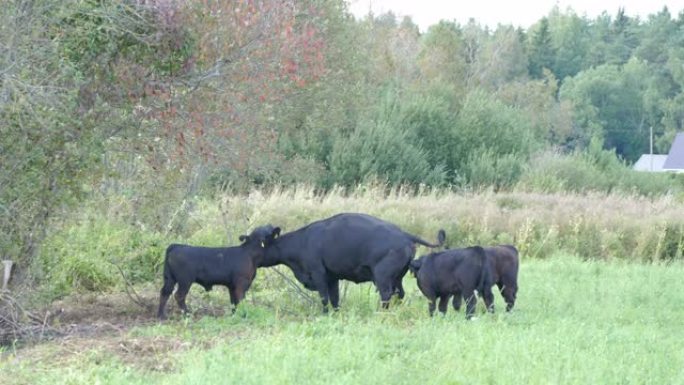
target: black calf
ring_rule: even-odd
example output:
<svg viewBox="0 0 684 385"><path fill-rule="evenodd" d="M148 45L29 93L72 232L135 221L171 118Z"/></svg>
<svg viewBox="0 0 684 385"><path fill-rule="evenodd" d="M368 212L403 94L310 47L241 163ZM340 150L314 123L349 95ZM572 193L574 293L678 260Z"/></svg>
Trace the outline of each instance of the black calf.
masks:
<svg viewBox="0 0 684 385"><path fill-rule="evenodd" d="M506 312L511 311L514 306L518 289L517 278L519 267L519 258L518 251L513 245L500 245L496 246L483 248L488 257L488 261L492 277L492 284L496 284L500 292L506 303ZM454 297L453 302L454 309L460 310L461 301L459 297Z"/></svg>
<svg viewBox="0 0 684 385"><path fill-rule="evenodd" d="M416 277L418 286L421 291L429 300L429 312L432 317L436 306L435 301L439 298L439 311L445 314L449 298L454 294L454 307L458 312L457 303L460 308L460 299L464 298L466 302L466 315L468 319L473 316L477 300L475 290L482 293L487 309L491 311L493 303L493 295L491 291L492 281L491 269L484 249L478 246L461 249L452 249L423 256L410 262L409 267Z"/></svg>
<svg viewBox="0 0 684 385"><path fill-rule="evenodd" d="M243 242L240 246L230 247L198 247L185 245L173 244L167 248L163 271L164 284L161 290L158 314L159 319L166 319L164 308L176 284L179 284L175 296L179 307L185 312L189 311L185 302L186 296L192 284L197 283L203 286L207 292L211 290L213 285L225 285L229 290L233 313L249 288L263 259L265 244L273 232L273 227L269 225L257 228L249 236L241 235L239 239Z"/></svg>

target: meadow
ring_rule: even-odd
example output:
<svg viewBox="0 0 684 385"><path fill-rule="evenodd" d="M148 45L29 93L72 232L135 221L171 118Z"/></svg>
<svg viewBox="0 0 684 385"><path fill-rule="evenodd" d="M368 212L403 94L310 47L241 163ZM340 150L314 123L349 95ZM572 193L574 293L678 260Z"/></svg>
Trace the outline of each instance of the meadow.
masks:
<svg viewBox="0 0 684 385"><path fill-rule="evenodd" d="M289 383L318 384L388 383L397 384L684 384L684 361L681 296L684 291L681 225L682 202L670 196L653 199L620 195L535 194L526 192L457 194L439 191L410 191L367 188L346 195L335 191L318 196L311 188L254 192L245 197L219 196L184 206L157 228L138 222L125 221L132 209L125 199L92 202L54 226L57 230L49 238L32 273L43 276L43 284L32 291L34 307L41 303L64 312L51 327L63 333L34 342L21 342L1 348L0 370L3 384L204 384L208 383L273 384ZM370 284L344 283L341 288L341 311L323 315L315 294L300 288L285 267L262 269L236 314L230 316L227 290L219 288L207 293L198 287L192 289L188 300L194 314L183 318L170 300L171 320L160 324L154 317L160 282L159 268L165 246L176 241L205 245L237 243L237 235L256 225L273 222L288 232L313 220L341 211L362 211L385 218L426 239L434 239L438 228L445 228L450 246L512 242L521 250L520 289L514 311L506 314L501 296L495 293L497 313L487 315L480 300L477 319L466 322L464 312L428 317L427 304L410 273L403 279L407 294L402 302L394 301L389 310L381 310L375 288ZM125 292L129 289L140 302L136 304ZM183 227L173 232L167 230L181 223Z"/></svg>
<svg viewBox="0 0 684 385"><path fill-rule="evenodd" d="M684 361L681 296L684 287L682 263L644 264L579 260L566 254L542 260L523 260L520 273L521 285L517 307L510 313L485 314L480 302L480 313L474 321L466 321L463 312L429 318L426 301L416 288L414 277L406 276L407 297L387 311L378 310L377 295L371 285L347 284L340 312L322 316L316 307L266 288L252 291L236 315L207 315L175 319L162 324L151 323L102 335L69 338L18 349L6 349L0 367L4 384L205 384L209 383L272 384L290 383L313 384L389 383L396 384L671 384L684 383ZM225 289L206 294L193 289L191 305L228 306ZM500 311L504 305L498 294L496 305ZM261 272L258 279L264 281L269 275Z"/></svg>

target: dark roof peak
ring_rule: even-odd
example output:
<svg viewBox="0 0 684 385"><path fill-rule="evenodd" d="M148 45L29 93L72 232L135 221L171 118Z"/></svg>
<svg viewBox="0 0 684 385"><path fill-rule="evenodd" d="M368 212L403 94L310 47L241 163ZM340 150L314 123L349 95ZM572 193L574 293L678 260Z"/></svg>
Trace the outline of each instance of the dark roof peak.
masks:
<svg viewBox="0 0 684 385"><path fill-rule="evenodd" d="M663 169L668 170L684 170L684 132L678 132L675 138L668 154L668 157L663 165Z"/></svg>

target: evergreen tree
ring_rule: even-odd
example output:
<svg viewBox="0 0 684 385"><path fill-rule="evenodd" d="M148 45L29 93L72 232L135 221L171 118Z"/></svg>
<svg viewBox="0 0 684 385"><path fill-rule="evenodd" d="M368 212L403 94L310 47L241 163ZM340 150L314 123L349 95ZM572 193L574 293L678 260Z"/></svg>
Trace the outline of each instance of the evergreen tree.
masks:
<svg viewBox="0 0 684 385"><path fill-rule="evenodd" d="M552 42L552 38L549 27L549 19L544 16L536 26L529 41L530 41L528 58L529 58L528 68L531 76L537 78L542 78L543 68L552 69L555 61L555 51Z"/></svg>

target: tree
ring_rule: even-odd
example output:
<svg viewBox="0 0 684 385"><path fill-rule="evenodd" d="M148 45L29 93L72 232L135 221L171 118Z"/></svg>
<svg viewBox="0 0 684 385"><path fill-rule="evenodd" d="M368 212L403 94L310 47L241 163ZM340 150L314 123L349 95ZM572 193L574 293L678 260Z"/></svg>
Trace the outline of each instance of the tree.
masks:
<svg viewBox="0 0 684 385"><path fill-rule="evenodd" d="M607 47L607 63L616 64L623 64L627 62L632 55L635 48L638 46L639 42L636 32L637 26L637 22L625 15L625 8L619 8L611 27L611 36L610 43Z"/></svg>
<svg viewBox="0 0 684 385"><path fill-rule="evenodd" d="M667 61L668 55L668 50L663 48L671 46L670 39L677 36L677 26L666 6L658 13L653 15L649 15L648 19L643 25L641 29L641 39L635 51L635 56L652 64L664 66Z"/></svg>
<svg viewBox="0 0 684 385"><path fill-rule="evenodd" d="M494 32L484 40L474 62L471 66L470 85L476 87L482 87L487 89L496 90L508 83L526 77L527 73L527 58L525 54L525 50L519 34L512 26L499 26Z"/></svg>
<svg viewBox="0 0 684 385"><path fill-rule="evenodd" d="M512 154L517 154L525 158L541 143L535 138L530 124L520 109L507 106L482 90L476 90L468 94L462 109L459 112L450 134L449 168L455 170L461 170L473 153L487 151L494 157Z"/></svg>
<svg viewBox="0 0 684 385"><path fill-rule="evenodd" d="M553 65L550 68L553 72L556 78L562 80L569 76L573 76L582 70L590 44L589 37L589 28L585 19L581 18L573 11L569 8L565 13L561 13L556 7L549 17L549 26L551 38L555 53Z"/></svg>
<svg viewBox="0 0 684 385"><path fill-rule="evenodd" d="M507 82L497 91L497 97L505 104L523 111L530 125L535 137L552 146L572 147L573 119L573 111L572 104L566 100L557 101L557 96L559 84L550 70L544 70L544 77L540 79L530 79Z"/></svg>
<svg viewBox="0 0 684 385"><path fill-rule="evenodd" d="M276 136L271 127L272 107L290 93L321 77L326 68L321 52L324 42L318 32L326 17L315 1L267 1L205 2L54 0L28 1L16 0L5 3L0 11L0 40L6 49L0 60L0 124L1 142L0 208L4 213L0 220L0 252L23 256L20 262L31 261L49 220L60 209L77 200L79 194L104 188L135 193L137 219L160 227L171 210L177 210L179 200L192 195L211 177L226 173L253 183L280 166L275 148Z"/></svg>
<svg viewBox="0 0 684 385"><path fill-rule="evenodd" d="M543 68L552 69L555 63L555 51L552 42L552 37L550 32L549 21L547 17L543 17L532 29L531 36L529 40L528 54L529 62L528 67L531 77L540 78L542 75Z"/></svg>
<svg viewBox="0 0 684 385"><path fill-rule="evenodd" d="M456 24L452 22L441 21L430 28L424 37L420 52L417 59L422 78L427 84L438 83L447 84L451 87L460 92L466 88L467 61L465 50L466 49L461 30Z"/></svg>
<svg viewBox="0 0 684 385"><path fill-rule="evenodd" d="M576 135L576 140L580 143L586 145L591 137L597 136L604 139L606 148L616 150L617 154L633 162L645 151L648 140L648 126L657 123L656 118L649 114L644 98L654 79L645 63L633 58L623 67L606 64L590 70L584 71L564 83L560 91L559 99L571 101L575 107L575 121L580 130Z"/></svg>
<svg viewBox="0 0 684 385"><path fill-rule="evenodd" d="M74 85L80 83L78 68L62 59L59 42L54 36L55 14L60 14L63 8L59 2L12 1L4 3L0 10L0 41L4 46L4 52L0 58L0 180L0 254L15 260L21 272L25 271L45 235L48 222L63 205L75 202L83 191L84 184L88 183L92 164L98 162L102 130L96 123L103 110L82 111L83 99Z"/></svg>

